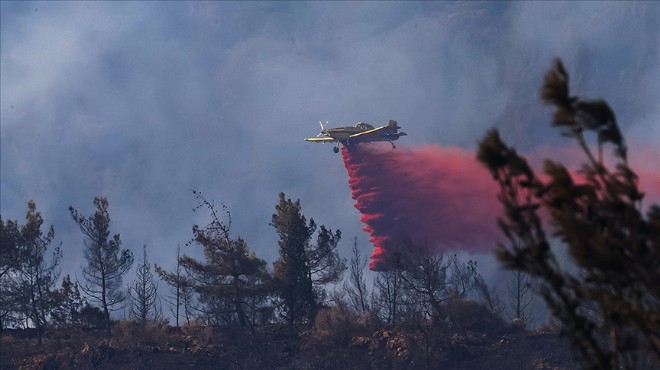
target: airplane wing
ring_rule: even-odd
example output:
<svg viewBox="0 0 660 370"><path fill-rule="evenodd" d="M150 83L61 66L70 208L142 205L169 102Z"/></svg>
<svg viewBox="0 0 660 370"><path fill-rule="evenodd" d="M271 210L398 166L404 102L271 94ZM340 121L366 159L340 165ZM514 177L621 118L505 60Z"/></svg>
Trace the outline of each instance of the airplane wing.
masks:
<svg viewBox="0 0 660 370"><path fill-rule="evenodd" d="M372 137L379 137L384 134L388 133L390 131L396 132L396 129L393 130L387 126L383 126L376 128L372 129L358 133L349 136L349 139L357 138L360 140L368 141Z"/></svg>
<svg viewBox="0 0 660 370"><path fill-rule="evenodd" d="M330 137L313 137L311 138L306 138L305 141L314 142L324 143L329 142L335 142L339 141Z"/></svg>

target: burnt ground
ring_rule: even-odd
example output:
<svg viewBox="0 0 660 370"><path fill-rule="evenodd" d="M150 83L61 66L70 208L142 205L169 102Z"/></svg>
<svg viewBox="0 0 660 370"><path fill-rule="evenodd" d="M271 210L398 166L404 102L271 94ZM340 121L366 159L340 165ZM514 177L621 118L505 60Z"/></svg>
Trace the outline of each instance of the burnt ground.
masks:
<svg viewBox="0 0 660 370"><path fill-rule="evenodd" d="M0 370L17 369L241 369L493 369L578 369L566 342L551 331L532 331L509 327L493 332L471 331L440 333L401 329L377 330L368 335L353 336L339 335L335 332L315 329L300 331L280 326L268 326L249 331L237 328L187 327L177 329L163 325L154 325L144 328L130 322L120 322L114 326L112 337L106 337L101 330L63 329L47 333L40 347L27 331L5 331L1 338L0 359Z"/></svg>

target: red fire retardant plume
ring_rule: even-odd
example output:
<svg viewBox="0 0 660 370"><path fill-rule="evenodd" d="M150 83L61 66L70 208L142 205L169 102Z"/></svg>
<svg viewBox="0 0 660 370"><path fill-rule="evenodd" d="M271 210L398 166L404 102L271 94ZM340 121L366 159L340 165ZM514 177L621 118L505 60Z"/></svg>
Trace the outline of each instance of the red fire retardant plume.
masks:
<svg viewBox="0 0 660 370"><path fill-rule="evenodd" d="M496 197L497 188L488 171L476 161L475 154L456 148L444 148L436 145L410 149L369 144L341 148L343 158L349 177L349 183L356 208L362 213L361 219L375 249L371 256L370 270L384 270L388 268L390 259L402 246L401 239L408 238L413 244L426 246L434 252L453 250L484 252L490 251L494 248L496 240L501 239L496 220L502 209Z"/></svg>

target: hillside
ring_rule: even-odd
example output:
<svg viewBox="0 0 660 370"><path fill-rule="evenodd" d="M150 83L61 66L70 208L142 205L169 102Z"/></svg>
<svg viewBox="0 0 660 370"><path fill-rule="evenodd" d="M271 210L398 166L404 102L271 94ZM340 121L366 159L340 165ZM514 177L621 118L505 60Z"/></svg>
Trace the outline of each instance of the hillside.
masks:
<svg viewBox="0 0 660 370"><path fill-rule="evenodd" d="M42 346L37 346L35 339L25 338L29 333L25 331L6 331L2 338L2 352L0 356L0 369L179 369L437 369L578 369L567 346L555 333L544 331L530 331L509 327L493 332L470 330L439 335L435 333L426 334L422 331L401 329L377 330L370 335L346 337L339 331L316 329L301 331L279 326L269 326L258 328L252 333L236 328L219 328L191 326L178 329L163 325L158 325L142 328L131 322L119 322L114 326L112 338L104 338L101 331L76 329L63 330L47 333Z"/></svg>

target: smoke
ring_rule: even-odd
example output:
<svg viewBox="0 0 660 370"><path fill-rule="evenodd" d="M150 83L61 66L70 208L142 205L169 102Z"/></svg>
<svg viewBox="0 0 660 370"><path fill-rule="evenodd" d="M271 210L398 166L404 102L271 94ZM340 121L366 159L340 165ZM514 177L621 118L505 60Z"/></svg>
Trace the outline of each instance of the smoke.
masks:
<svg viewBox="0 0 660 370"><path fill-rule="evenodd" d="M413 245L425 245L434 252L454 250L481 252L491 251L499 234L496 223L500 207L496 197L497 189L489 173L476 160L472 154L458 148L445 148L435 145L418 148L398 148L394 150L387 146L373 145L342 147L342 155L349 177L349 183L356 208L362 213L361 220L365 225L364 230L370 234L370 241L375 247L369 266L371 270L385 270L393 257L410 243L400 243L404 238L410 240Z"/></svg>

